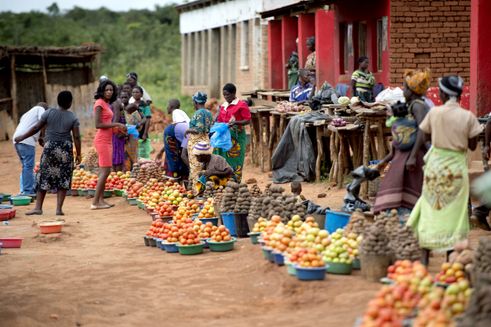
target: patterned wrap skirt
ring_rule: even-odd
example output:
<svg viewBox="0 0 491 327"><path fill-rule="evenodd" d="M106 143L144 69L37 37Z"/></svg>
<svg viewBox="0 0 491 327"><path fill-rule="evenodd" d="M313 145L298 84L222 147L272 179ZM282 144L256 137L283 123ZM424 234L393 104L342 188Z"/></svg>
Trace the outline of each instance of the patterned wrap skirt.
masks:
<svg viewBox="0 0 491 327"><path fill-rule="evenodd" d="M69 190L71 187L71 182L74 163L73 158L73 145L71 141L48 141L45 145L41 158L39 171L37 175L37 186L38 190L49 191L49 190L60 189Z"/></svg>

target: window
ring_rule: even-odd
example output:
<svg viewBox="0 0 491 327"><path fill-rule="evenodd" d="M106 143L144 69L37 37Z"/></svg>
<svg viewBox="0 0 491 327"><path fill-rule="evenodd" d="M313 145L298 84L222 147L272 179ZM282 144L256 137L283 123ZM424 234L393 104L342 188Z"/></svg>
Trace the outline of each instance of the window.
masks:
<svg viewBox="0 0 491 327"><path fill-rule="evenodd" d="M240 69L243 70L248 70L249 68L249 21L244 21L241 23L240 44Z"/></svg>
<svg viewBox="0 0 491 327"><path fill-rule="evenodd" d="M382 58L383 52L387 50L387 31L388 19L386 16L377 21L377 68L378 72L383 70Z"/></svg>
<svg viewBox="0 0 491 327"><path fill-rule="evenodd" d="M366 22L360 22L358 25L358 58L362 56L367 56L367 26Z"/></svg>
<svg viewBox="0 0 491 327"><path fill-rule="evenodd" d="M341 55L342 61L341 70L344 74L349 72L350 68L349 67L350 57L354 56L353 55L353 25L351 24L343 24L341 29L343 37L341 38L341 42L343 43L340 48L342 49L343 53L342 57Z"/></svg>

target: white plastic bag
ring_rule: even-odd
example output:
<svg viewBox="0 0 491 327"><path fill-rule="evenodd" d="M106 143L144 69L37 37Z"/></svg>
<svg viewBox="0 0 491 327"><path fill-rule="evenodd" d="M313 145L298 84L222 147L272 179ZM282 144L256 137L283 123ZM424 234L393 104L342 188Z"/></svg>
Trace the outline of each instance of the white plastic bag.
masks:
<svg viewBox="0 0 491 327"><path fill-rule="evenodd" d="M384 102L390 104L396 103L397 101L404 102L405 102L405 97L404 99L403 91L401 88L397 87L394 88L388 87L381 92L377 95L375 101L378 102Z"/></svg>

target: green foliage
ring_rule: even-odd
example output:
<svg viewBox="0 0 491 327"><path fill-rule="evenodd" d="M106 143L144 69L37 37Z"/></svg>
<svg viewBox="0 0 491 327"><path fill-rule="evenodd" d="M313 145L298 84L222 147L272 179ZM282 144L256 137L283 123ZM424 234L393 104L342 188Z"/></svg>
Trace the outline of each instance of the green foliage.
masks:
<svg viewBox="0 0 491 327"><path fill-rule="evenodd" d="M9 12L0 12L0 44L20 46L69 46L80 45L84 43L97 43L102 45L104 49L101 59L99 74L108 76L116 82L120 84L126 80L126 74L130 71L136 71L139 77L139 81L151 95L156 106L160 108L166 108L167 102L170 98L177 98L181 99L183 109L191 111L191 99L180 95L180 41L178 13L173 6L156 6L154 10L131 10L123 12L116 12L103 8L96 10L88 10L78 7L61 14L55 2L48 9L48 13L33 12L16 14Z"/></svg>

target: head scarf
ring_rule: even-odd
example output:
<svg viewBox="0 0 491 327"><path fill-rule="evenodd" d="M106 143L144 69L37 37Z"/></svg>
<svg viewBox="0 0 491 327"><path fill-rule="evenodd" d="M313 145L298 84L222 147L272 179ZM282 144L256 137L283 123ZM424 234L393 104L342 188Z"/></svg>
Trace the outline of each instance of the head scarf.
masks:
<svg viewBox="0 0 491 327"><path fill-rule="evenodd" d="M212 149L209 143L205 141L200 141L202 142L198 142L194 147L192 152L193 154L194 155L211 155L213 150Z"/></svg>
<svg viewBox="0 0 491 327"><path fill-rule="evenodd" d="M429 87L431 79L431 74L430 70L426 69L424 71L416 70L406 70L404 74L404 80L409 88L412 92L418 95L424 95Z"/></svg>
<svg viewBox="0 0 491 327"><path fill-rule="evenodd" d="M190 118L188 116L183 110L179 109L174 109L172 112L172 119L173 123L185 122L188 123L190 122Z"/></svg>
<svg viewBox="0 0 491 327"><path fill-rule="evenodd" d="M207 100L207 94L203 92L199 91L192 96L193 101L199 104L205 104Z"/></svg>
<svg viewBox="0 0 491 327"><path fill-rule="evenodd" d="M439 86L442 92L446 94L451 98L455 98L455 99L461 95L463 90L464 82L464 81L460 76L452 75L453 76L448 76L441 78L439 78Z"/></svg>
<svg viewBox="0 0 491 327"><path fill-rule="evenodd" d="M135 80L136 81L138 80L138 76L136 72L130 72L127 74L127 78L131 78Z"/></svg>
<svg viewBox="0 0 491 327"><path fill-rule="evenodd" d="M101 75L99 79L99 82L103 82L104 80L108 80L109 78L105 75Z"/></svg>

